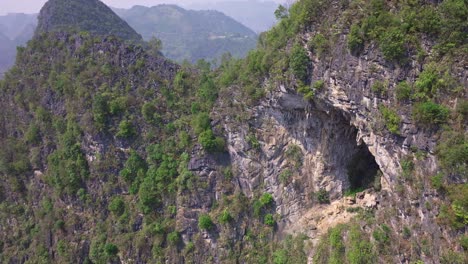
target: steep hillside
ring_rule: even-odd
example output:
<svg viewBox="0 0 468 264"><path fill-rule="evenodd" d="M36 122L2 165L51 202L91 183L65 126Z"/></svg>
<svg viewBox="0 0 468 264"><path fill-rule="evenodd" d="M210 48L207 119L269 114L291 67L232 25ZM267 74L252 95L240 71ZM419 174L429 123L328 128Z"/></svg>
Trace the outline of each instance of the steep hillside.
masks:
<svg viewBox="0 0 468 264"><path fill-rule="evenodd" d="M82 32L56 32L39 34L20 51L15 65L0 83L0 262L5 263L367 263L440 263L463 264L467 262L468 188L468 107L466 58L467 6L464 0L446 0L441 2L383 1L338 1L300 0L288 10L277 10L282 19L277 26L260 37L259 46L244 59L225 58L214 73L204 60L193 66L180 67L168 61L156 52L126 43L119 39Z"/></svg>
<svg viewBox="0 0 468 264"><path fill-rule="evenodd" d="M141 36L124 21L119 18L113 11L99 0L49 0L43 7L38 17L37 33L64 31L65 30L87 31L93 34L100 35L114 35L125 40L137 42L141 41Z"/></svg>
<svg viewBox="0 0 468 264"><path fill-rule="evenodd" d="M145 40L149 40L154 36L162 41L162 52L169 58L181 62L186 59L191 62L195 62L200 59L211 60L220 58L222 54L229 52L235 57L244 57L250 49L255 48L256 42L256 34L251 30L229 17L217 11L200 11L186 10L175 5L160 5L149 8L141 6L136 6L130 9L115 9L116 13L125 20L142 35Z"/></svg>

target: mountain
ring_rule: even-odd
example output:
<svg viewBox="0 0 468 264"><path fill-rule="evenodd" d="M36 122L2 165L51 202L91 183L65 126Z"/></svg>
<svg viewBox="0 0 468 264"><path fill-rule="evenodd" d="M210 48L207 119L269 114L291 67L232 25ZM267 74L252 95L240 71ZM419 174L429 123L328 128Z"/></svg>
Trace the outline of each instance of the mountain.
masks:
<svg viewBox="0 0 468 264"><path fill-rule="evenodd" d="M11 40L15 41L17 45L22 45L26 43L32 36L34 30L37 25L37 14L11 13L0 17L0 31Z"/></svg>
<svg viewBox="0 0 468 264"><path fill-rule="evenodd" d="M222 54L229 52L235 57L244 57L250 49L255 48L256 42L256 35L254 32L233 19L217 11L200 11L186 10L175 5L160 5L151 7L136 6L130 9L114 9L117 14L125 20L142 35L145 40L149 40L154 36L162 41L162 52L169 58L181 62L186 59L191 62L195 62L200 59L213 60L221 57Z"/></svg>
<svg viewBox="0 0 468 264"><path fill-rule="evenodd" d="M33 35L37 21L37 15L19 14L8 14L0 17L0 78L6 70L10 68L13 64L15 59L16 51L16 46L20 46L25 44Z"/></svg>
<svg viewBox="0 0 468 264"><path fill-rule="evenodd" d="M114 35L128 41L138 42L141 41L141 36L124 21L117 16L113 11L99 0L49 0L43 7L38 17L37 33L60 31L66 30L87 31L93 34L102 35Z"/></svg>
<svg viewBox="0 0 468 264"><path fill-rule="evenodd" d="M217 10L231 17L250 28L259 33L266 31L275 25L277 21L274 15L274 13L278 6L278 4L272 1L244 0L242 1L235 1L199 2L190 4L186 6L188 9L201 10Z"/></svg>
<svg viewBox="0 0 468 264"><path fill-rule="evenodd" d="M6 36L1 32L0 33L0 54L2 54L0 57L0 78L2 77L4 72L14 63L14 61L16 50L14 42L12 41Z"/></svg>
<svg viewBox="0 0 468 264"><path fill-rule="evenodd" d="M462 0L430 1L425 2L376 0L344 1L299 0L288 10L283 10L279 24L260 36L258 47L241 60L225 56L217 69L205 61L180 66L161 56L153 47L130 43L119 38L84 32L51 32L35 35L25 48L19 48L16 63L0 82L0 237L0 263L342 263L437 263L467 264L468 186L468 87L466 67L467 4Z"/></svg>

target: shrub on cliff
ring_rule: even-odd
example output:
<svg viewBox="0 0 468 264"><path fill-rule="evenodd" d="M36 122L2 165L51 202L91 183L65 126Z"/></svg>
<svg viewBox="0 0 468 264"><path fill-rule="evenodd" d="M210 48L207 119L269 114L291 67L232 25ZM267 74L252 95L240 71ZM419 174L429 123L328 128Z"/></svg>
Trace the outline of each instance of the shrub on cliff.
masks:
<svg viewBox="0 0 468 264"><path fill-rule="evenodd" d="M213 228L214 227L214 223L212 221L210 216L206 214L203 214L199 216L198 223L198 227L201 229L205 230L209 230Z"/></svg>
<svg viewBox="0 0 468 264"><path fill-rule="evenodd" d="M431 101L416 104L413 108L413 117L416 122L423 125L438 125L446 122L449 116L450 110L446 107L438 104Z"/></svg>
<svg viewBox="0 0 468 264"><path fill-rule="evenodd" d="M308 69L310 62L310 60L308 56L306 51L300 44L296 43L291 50L290 59L289 65L293 73L297 79L305 83L307 83L308 75Z"/></svg>
<svg viewBox="0 0 468 264"><path fill-rule="evenodd" d="M209 152L219 152L223 151L225 146L224 139L220 137L216 137L211 129L208 129L200 134L198 140L198 141L205 150Z"/></svg>

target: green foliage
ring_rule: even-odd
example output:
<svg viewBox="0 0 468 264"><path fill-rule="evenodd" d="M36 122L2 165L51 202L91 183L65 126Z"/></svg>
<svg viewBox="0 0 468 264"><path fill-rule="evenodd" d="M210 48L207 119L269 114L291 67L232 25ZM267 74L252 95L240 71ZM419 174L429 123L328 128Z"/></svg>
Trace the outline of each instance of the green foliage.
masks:
<svg viewBox="0 0 468 264"><path fill-rule="evenodd" d="M465 179L468 177L468 142L466 133L460 132L456 132L448 131L443 133L439 141L439 143L436 149L436 153L442 167L446 171L451 174L457 174L461 176Z"/></svg>
<svg viewBox="0 0 468 264"><path fill-rule="evenodd" d="M391 230L387 225L383 224L382 225L374 230L372 234L372 235L375 240L377 244L377 246L380 252L383 253L386 247L388 247L390 242L390 238Z"/></svg>
<svg viewBox="0 0 468 264"><path fill-rule="evenodd" d="M337 226L337 227L331 229L329 233L330 253L329 263L335 263L333 264L344 263L345 246L343 242L342 232L342 228L341 226Z"/></svg>
<svg viewBox="0 0 468 264"><path fill-rule="evenodd" d="M119 251L118 247L115 244L109 243L105 245L104 248L105 253L109 256L112 257L117 255Z"/></svg>
<svg viewBox="0 0 468 264"><path fill-rule="evenodd" d="M192 122L192 126L194 130L194 132L198 135L206 131L211 128L211 120L208 114L209 113L203 112L195 116Z"/></svg>
<svg viewBox="0 0 468 264"><path fill-rule="evenodd" d="M147 102L143 104L141 112L143 117L145 120L146 121L150 123L159 123L160 120L159 115L158 115L156 106L152 103L151 102Z"/></svg>
<svg viewBox="0 0 468 264"><path fill-rule="evenodd" d="M290 181L293 174L291 170L290 169L286 169L282 171L279 175L280 182L285 185L287 185Z"/></svg>
<svg viewBox="0 0 468 264"><path fill-rule="evenodd" d="M346 254L347 259L350 264L371 264L375 262L376 256L372 244L365 238L363 233L357 225L353 225L350 229L348 235L348 246Z"/></svg>
<svg viewBox="0 0 468 264"><path fill-rule="evenodd" d="M208 129L200 134L198 140L198 141L205 150L209 152L220 152L224 151L225 146L224 139L220 137L216 137L211 129Z"/></svg>
<svg viewBox="0 0 468 264"><path fill-rule="evenodd" d="M140 157L136 151L132 151L131 150L130 155L125 164L123 169L120 171L120 175L129 183L133 183L136 178L140 175L144 175L146 173L147 169L147 165L145 161Z"/></svg>
<svg viewBox="0 0 468 264"><path fill-rule="evenodd" d="M462 237L460 239L460 243L464 250L468 250L468 235L462 235Z"/></svg>
<svg viewBox="0 0 468 264"><path fill-rule="evenodd" d="M390 132L394 134L398 135L400 134L399 127L401 122L401 118L400 117L395 110L394 110L382 105L380 108L379 108L385 122L385 125Z"/></svg>
<svg viewBox="0 0 468 264"><path fill-rule="evenodd" d="M255 135L256 134L250 133L249 133L246 138L247 141L253 150L254 149L259 150L261 146L260 142L258 140Z"/></svg>
<svg viewBox="0 0 468 264"><path fill-rule="evenodd" d="M381 97L386 95L387 91L388 83L386 82L384 82L377 80L372 84L371 89L377 96Z"/></svg>
<svg viewBox="0 0 468 264"><path fill-rule="evenodd" d="M259 197L259 199L254 201L253 206L253 211L255 216L260 216L262 212L262 210L264 210L273 205L274 201L274 200L273 196L269 193L264 193L263 195Z"/></svg>
<svg viewBox="0 0 468 264"><path fill-rule="evenodd" d="M297 79L305 83L307 83L308 77L308 70L310 62L310 60L305 49L298 43L296 43L291 50L290 59L289 65L293 73Z"/></svg>
<svg viewBox="0 0 468 264"><path fill-rule="evenodd" d="M178 171L179 164L171 155L163 154L165 149L159 145L155 145L149 149L152 152L149 158L152 163L147 172L146 176L139 187L138 196L141 210L146 214L150 214L159 207L161 203L168 193L175 192L176 188L175 184L177 183L176 178ZM159 151L163 151L160 153L156 153Z"/></svg>
<svg viewBox="0 0 468 264"><path fill-rule="evenodd" d="M318 90L323 90L325 86L325 82L322 80L318 80L314 82L313 87L315 90L320 91Z"/></svg>
<svg viewBox="0 0 468 264"><path fill-rule="evenodd" d="M36 124L32 123L31 123L25 135L25 141L30 144L36 145L40 143L41 141L40 129Z"/></svg>
<svg viewBox="0 0 468 264"><path fill-rule="evenodd" d="M226 209L220 214L219 219L218 219L221 224L226 224L233 220L232 216L231 215L228 210L229 209Z"/></svg>
<svg viewBox="0 0 468 264"><path fill-rule="evenodd" d="M431 183L432 187L438 190L442 190L444 188L443 184L443 180L444 180L443 174L439 173L431 178Z"/></svg>
<svg viewBox="0 0 468 264"><path fill-rule="evenodd" d="M170 244L173 245L178 245L176 244L180 243L180 236L179 232L175 231L172 232L167 235L167 239Z"/></svg>
<svg viewBox="0 0 468 264"><path fill-rule="evenodd" d="M299 169L302 165L303 160L303 156L302 149L297 145L293 144L289 146L285 153L286 156L288 160L292 165L295 169Z"/></svg>
<svg viewBox="0 0 468 264"><path fill-rule="evenodd" d="M57 220L54 225L55 229L58 230L64 230L65 228L65 222L62 220Z"/></svg>
<svg viewBox="0 0 468 264"><path fill-rule="evenodd" d="M121 216L125 211L125 203L121 196L117 196L119 197L114 197L111 202L110 202L108 207L109 211L110 211L117 216Z"/></svg>
<svg viewBox="0 0 468 264"><path fill-rule="evenodd" d="M357 24L353 24L350 28L350 32L347 39L348 45L349 50L354 54L358 54L363 48L364 42L363 34L360 27Z"/></svg>
<svg viewBox="0 0 468 264"><path fill-rule="evenodd" d="M212 78L206 74L203 74L201 78L199 87L197 93L197 95L202 103L203 101L204 103L205 108L208 112L212 107L218 96L218 89L214 82L213 78Z"/></svg>
<svg viewBox="0 0 468 264"><path fill-rule="evenodd" d="M274 219L273 215L271 214L266 214L264 218L264 224L270 226L274 226L276 222Z"/></svg>
<svg viewBox="0 0 468 264"><path fill-rule="evenodd" d="M379 45L385 58L386 59L392 61L401 61L406 55L407 51L405 45L406 42L405 35L399 28L389 28L383 33L379 40Z"/></svg>
<svg viewBox="0 0 468 264"><path fill-rule="evenodd" d="M72 121L68 121L67 128L64 134L60 138L58 149L48 156L48 173L54 186L57 187L60 193L64 192L68 194L75 194L83 185L83 181L89 177L89 171L88 164L84 155L81 149L81 146L79 142L81 138L81 132L77 124Z"/></svg>
<svg viewBox="0 0 468 264"><path fill-rule="evenodd" d="M282 5L279 5L277 9L276 9L274 13L277 20L279 20L284 19L288 17L288 12L287 8Z"/></svg>
<svg viewBox="0 0 468 264"><path fill-rule="evenodd" d="M21 141L14 138L8 138L2 142L2 147L0 151L0 173L7 175L13 176L17 176L22 175L27 172L30 168L30 164L28 156L28 149L26 145Z"/></svg>
<svg viewBox="0 0 468 264"><path fill-rule="evenodd" d="M468 194L468 184L464 183L465 184L450 185L447 189L449 193L449 198L451 202L451 209L453 213L453 217L454 218L450 219L452 227L456 229L461 229L468 225L468 201L466 198Z"/></svg>
<svg viewBox="0 0 468 264"><path fill-rule="evenodd" d="M402 81L404 82L401 82L397 85L395 90L396 94L396 97L398 101L402 101L409 100L411 97L412 91L412 87L406 81Z"/></svg>
<svg viewBox="0 0 468 264"><path fill-rule="evenodd" d="M127 97L123 96L121 97L117 97L112 99L109 103L109 113L112 115L118 115L126 111L127 107Z"/></svg>
<svg viewBox="0 0 468 264"><path fill-rule="evenodd" d="M260 202L263 207L270 206L274 201L273 196L269 193L264 193L259 199Z"/></svg>
<svg viewBox="0 0 468 264"><path fill-rule="evenodd" d="M421 73L415 83L416 92L415 97L419 99L430 98L435 97L440 90L444 89L446 82L440 75L437 68L436 64L428 64L425 68Z"/></svg>
<svg viewBox="0 0 468 264"><path fill-rule="evenodd" d="M405 239L409 239L411 236L411 231L409 227L405 226L404 225L402 232L403 238Z"/></svg>
<svg viewBox="0 0 468 264"><path fill-rule="evenodd" d="M402 170L402 176L407 179L411 179L410 178L414 170L414 163L411 157L404 157L400 162L400 163Z"/></svg>
<svg viewBox="0 0 468 264"><path fill-rule="evenodd" d="M95 122L95 126L100 130L104 129L104 128L106 124L109 113L108 98L100 94L98 94L94 96L92 108L93 110L93 117Z"/></svg>
<svg viewBox="0 0 468 264"><path fill-rule="evenodd" d="M460 253L452 251L453 250L449 250L441 254L440 263L443 264L462 264L466 263L467 259L466 255L464 253Z"/></svg>
<svg viewBox="0 0 468 264"><path fill-rule="evenodd" d="M283 249L279 250L276 250L273 254L273 263L276 264L287 264L288 262L288 254L287 250Z"/></svg>
<svg viewBox="0 0 468 264"><path fill-rule="evenodd" d="M320 189L316 194L316 197L319 203L323 204L327 204L331 202L330 201L329 192L324 189Z"/></svg>
<svg viewBox="0 0 468 264"><path fill-rule="evenodd" d="M128 120L124 120L120 122L116 136L122 138L131 138L135 136L137 132L132 122Z"/></svg>
<svg viewBox="0 0 468 264"><path fill-rule="evenodd" d="M418 124L423 125L429 126L434 125L439 125L445 123L449 117L450 111L447 107L440 105L431 101L426 101L428 102L418 103L414 105L412 115L414 119Z"/></svg>
<svg viewBox="0 0 468 264"><path fill-rule="evenodd" d="M318 33L309 41L308 45L311 50L315 52L318 56L322 56L324 54L328 52L329 46L328 39L325 38L325 36L319 33Z"/></svg>
<svg viewBox="0 0 468 264"><path fill-rule="evenodd" d="M198 227L203 230L209 230L213 228L214 227L214 223L212 221L210 216L206 214L203 214L199 216L198 223Z"/></svg>
<svg viewBox="0 0 468 264"><path fill-rule="evenodd" d="M303 85L300 83L298 88L297 89L298 92L302 94L303 94L304 100L312 100L315 96L315 90L311 89L309 86Z"/></svg>

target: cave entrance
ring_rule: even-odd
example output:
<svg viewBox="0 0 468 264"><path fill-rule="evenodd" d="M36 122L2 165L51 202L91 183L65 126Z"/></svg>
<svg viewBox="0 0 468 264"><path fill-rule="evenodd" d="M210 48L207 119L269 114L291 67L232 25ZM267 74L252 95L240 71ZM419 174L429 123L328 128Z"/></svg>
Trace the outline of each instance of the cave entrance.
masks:
<svg viewBox="0 0 468 264"><path fill-rule="evenodd" d="M349 163L347 167L348 177L350 187L348 191L353 193L361 191L368 188L373 187L375 182L381 179L377 178L380 173L381 175L380 169L373 156L366 145L367 144L362 143L358 148L356 153L352 156Z"/></svg>

